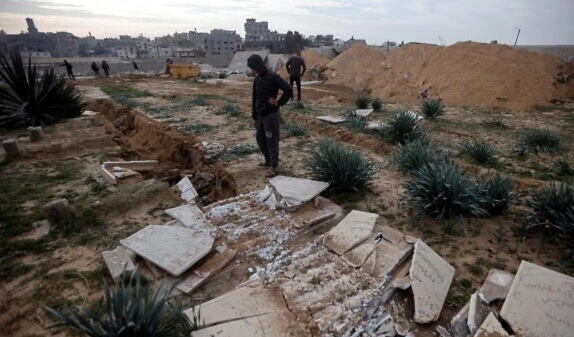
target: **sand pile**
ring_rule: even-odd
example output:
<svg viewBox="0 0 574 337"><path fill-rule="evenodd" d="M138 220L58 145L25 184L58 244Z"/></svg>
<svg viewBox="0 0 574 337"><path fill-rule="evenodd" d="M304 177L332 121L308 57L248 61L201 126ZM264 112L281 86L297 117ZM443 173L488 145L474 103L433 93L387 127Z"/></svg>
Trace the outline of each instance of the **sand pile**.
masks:
<svg viewBox="0 0 574 337"><path fill-rule="evenodd" d="M301 80L308 81L322 80L321 75L326 68L327 63L330 62L328 58L314 51L308 50L303 50L301 55L305 62L307 69L304 76ZM288 80L288 75L284 66L277 73L282 77Z"/></svg>
<svg viewBox="0 0 574 337"><path fill-rule="evenodd" d="M557 57L551 55L512 49L508 46L465 42L446 47L420 44L408 45L393 52L386 58L378 51L362 46L354 46L327 64L330 69L325 72L331 78L328 83L345 85L357 91L372 89L372 95L394 103L410 103L417 102L421 91L432 86L432 96L442 98L448 105L496 107L515 109L524 109L539 105L548 105L550 100L567 98L574 95L574 79L565 84L557 83L553 76L562 71L567 71L567 64Z"/></svg>

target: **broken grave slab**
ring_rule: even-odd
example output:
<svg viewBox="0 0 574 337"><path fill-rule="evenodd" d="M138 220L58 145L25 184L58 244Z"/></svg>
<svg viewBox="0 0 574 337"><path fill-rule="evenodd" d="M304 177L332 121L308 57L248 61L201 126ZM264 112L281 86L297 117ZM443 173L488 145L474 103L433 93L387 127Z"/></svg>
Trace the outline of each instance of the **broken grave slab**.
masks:
<svg viewBox="0 0 574 337"><path fill-rule="evenodd" d="M564 337L572 336L574 329L574 278L522 260L500 314L502 317L512 328L516 335L525 337L544 336Z"/></svg>
<svg viewBox="0 0 574 337"><path fill-rule="evenodd" d="M125 247L120 245L113 250L109 251L103 251L102 254L105 263L111 276L115 283L117 283L120 281L122 274L129 273L133 272L136 268L132 260Z"/></svg>
<svg viewBox="0 0 574 337"><path fill-rule="evenodd" d="M351 266L355 268L361 267L369 257L374 251L375 247L375 242L366 242L366 243L359 245L353 249L343 254L342 257L345 262Z"/></svg>
<svg viewBox="0 0 574 337"><path fill-rule="evenodd" d="M281 197L303 203L309 201L317 196L322 192L329 187L329 183L300 178L281 176L276 176L269 181L269 182Z"/></svg>
<svg viewBox="0 0 574 337"><path fill-rule="evenodd" d="M482 324L486 318L490 311L488 306L481 302L477 292L476 292L471 295L469 303L469 309L467 321L468 328L471 334L474 335Z"/></svg>
<svg viewBox="0 0 574 337"><path fill-rule="evenodd" d="M380 282L386 281L396 269L399 266L411 255L413 246L404 240L404 235L399 231L388 226L384 226L380 234L381 237L375 247L375 252L373 253L375 257L375 265L371 275Z"/></svg>
<svg viewBox="0 0 574 337"><path fill-rule="evenodd" d="M374 109L356 109L355 112L356 115L362 117L366 118L371 114L373 113Z"/></svg>
<svg viewBox="0 0 574 337"><path fill-rule="evenodd" d="M176 288L186 294L192 293L200 287L212 277L220 271L235 258L238 250L227 250L224 252L215 254L210 258L208 258L182 282Z"/></svg>
<svg viewBox="0 0 574 337"><path fill-rule="evenodd" d="M333 124L337 124L342 123L346 121L346 119L345 117L337 116L331 116L327 115L325 116L321 116L317 117L317 119Z"/></svg>
<svg viewBox="0 0 574 337"><path fill-rule="evenodd" d="M379 121L377 122L368 122L366 126L365 125L365 129L370 130L379 130L383 128L386 124L383 123Z"/></svg>
<svg viewBox="0 0 574 337"><path fill-rule="evenodd" d="M180 197L184 200L188 202L191 202L195 200L198 196L198 194L189 178L187 176L183 178L174 186L181 192Z"/></svg>
<svg viewBox="0 0 574 337"><path fill-rule="evenodd" d="M470 330L469 332L467 321L468 319L470 303L468 301L463 308L452 318L450 324L451 328L451 332L454 337L466 337L470 335Z"/></svg>
<svg viewBox="0 0 574 337"><path fill-rule="evenodd" d="M180 221L185 227L196 230L201 231L209 228L211 225L207 219L205 218L204 214L195 203L188 204L165 210L165 213L174 218Z"/></svg>
<svg viewBox="0 0 574 337"><path fill-rule="evenodd" d="M473 337L510 337L509 333L505 330L492 311L487 317L479 329Z"/></svg>
<svg viewBox="0 0 574 337"><path fill-rule="evenodd" d="M323 239L323 243L330 249L341 255L347 252L370 237L375 225L379 214L376 214L353 210L336 226L326 233Z"/></svg>
<svg viewBox="0 0 574 337"><path fill-rule="evenodd" d="M439 318L454 275L455 269L427 245L419 239L415 244L412 263L410 271L411 283L415 305L414 319L416 323L423 324L435 321Z"/></svg>
<svg viewBox="0 0 574 337"><path fill-rule="evenodd" d="M120 241L120 243L174 276L178 276L188 269L210 252L213 245L214 240L209 233L195 231L184 227L174 226L150 225L127 238Z"/></svg>
<svg viewBox="0 0 574 337"><path fill-rule="evenodd" d="M496 300L504 300L509 292L511 286L514 279L514 275L510 273L500 270L495 269L491 269L486 279L478 293L478 295L481 301L486 304L489 304Z"/></svg>

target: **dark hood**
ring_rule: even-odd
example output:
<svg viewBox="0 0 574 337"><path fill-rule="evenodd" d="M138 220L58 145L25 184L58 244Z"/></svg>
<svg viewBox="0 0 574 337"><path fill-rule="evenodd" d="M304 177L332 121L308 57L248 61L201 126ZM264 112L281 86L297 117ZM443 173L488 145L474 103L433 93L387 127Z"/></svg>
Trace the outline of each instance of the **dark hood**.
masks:
<svg viewBox="0 0 574 337"><path fill-rule="evenodd" d="M252 69L261 72L266 72L267 70L265 63L263 59L260 55L256 54L253 54L248 58L247 62L247 66Z"/></svg>

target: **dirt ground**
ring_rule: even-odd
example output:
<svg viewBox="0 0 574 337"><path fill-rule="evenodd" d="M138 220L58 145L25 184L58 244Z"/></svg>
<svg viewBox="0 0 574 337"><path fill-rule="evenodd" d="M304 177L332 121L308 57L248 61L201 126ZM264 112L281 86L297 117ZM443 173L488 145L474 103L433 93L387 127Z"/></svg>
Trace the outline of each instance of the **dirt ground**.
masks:
<svg viewBox="0 0 574 337"><path fill-rule="evenodd" d="M48 328L52 323L41 305L59 308L72 305L82 305L101 297L104 279L108 277L101 256L102 251L112 249L124 238L150 224L161 224L169 220L162 210L181 204L170 186L185 174L190 174L199 190L202 206L243 193L259 190L266 186L265 170L257 165L263 159L256 149L250 114L251 86L249 79L237 76L227 80L202 83L197 81L154 78L116 78L81 81L79 87L97 115L73 119L46 128L44 141L30 144L23 130L2 133L2 139L18 137L24 149L23 157L10 161L0 156L0 191L5 196L3 209L15 225L13 230L2 229L3 241L0 298L0 336L67 336L69 332L56 332ZM351 89L337 85L314 84L303 86L304 109L290 103L282 109L281 175L309 177L306 164L310 151L320 139L329 138L345 142L378 162L377 177L368 192L360 194L324 194L347 211L356 209L380 214L378 226L388 225L423 240L456 268L455 278L438 324L445 326L484 280L491 267L515 272L522 259L574 275L561 261L564 250L560 243L532 237L523 240L520 235L527 209L520 203L512 207L507 215L489 219L466 219L465 223L445 232L443 224L427 219L415 222L403 199L403 184L408 179L389 162L397 147L384 143L376 133L351 131L344 126L327 124L314 118L321 115L337 115L352 107L356 95ZM504 110L465 106L448 108L446 114L433 121L422 120L422 126L440 148L453 154L454 161L468 174L477 177L503 172L515 177L517 194L523 199L535 188L554 180L570 180L570 176L557 176L552 164L560 158L567 158L574 144L574 103L566 104L529 110ZM268 261L248 251L261 234L252 234L234 243L231 247L239 250L238 259L194 294L183 299L184 304L200 303L223 294L250 277L249 268L264 267ZM141 182L111 187L101 181L99 165L105 160L158 159L161 165ZM565 151L557 155L532 154L522 159L512 152L522 135L530 128L543 127L559 132L565 145ZM39 236L35 223L42 220L41 206L56 198L67 198L85 221L70 229L52 228L49 235ZM298 235L287 234L284 244L302 253L305 260L292 272L335 263L332 255L313 250L313 242L328 230L328 226ZM461 140L473 138L486 139L497 148L497 164L486 167L473 164L457 154ZM106 99L98 89L102 86L137 89L143 95L113 94ZM395 311L406 316L412 316L412 306L406 293L397 295L396 303L404 303ZM374 113L369 120L385 121L399 104L386 104L384 111ZM347 283L376 288L372 280L361 280L351 269ZM289 132L294 123L307 129L304 136L294 136ZM419 328L417 336L434 336L433 325ZM507 127L498 129L485 122L500 119ZM336 282L340 275L324 275L328 282ZM240 113L230 113L226 107L236 104ZM349 296L364 296L351 289L347 289ZM417 111L417 105L401 105Z"/></svg>

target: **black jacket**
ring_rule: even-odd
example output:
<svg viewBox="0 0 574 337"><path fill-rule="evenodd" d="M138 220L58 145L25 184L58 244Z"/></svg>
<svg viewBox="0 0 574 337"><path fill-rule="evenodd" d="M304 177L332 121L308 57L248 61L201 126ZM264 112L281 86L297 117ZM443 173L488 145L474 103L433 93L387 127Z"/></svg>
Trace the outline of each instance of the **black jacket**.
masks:
<svg viewBox="0 0 574 337"><path fill-rule="evenodd" d="M264 115L270 113L277 112L280 106L284 106L291 97L292 97L293 93L291 86L277 74L267 71L261 76L256 76L256 77L253 83L252 102L252 118L257 120L257 115ZM283 92L276 105L272 105L268 103L269 97L277 98L279 88Z"/></svg>
<svg viewBox="0 0 574 337"><path fill-rule="evenodd" d="M286 65L286 69L290 76L291 77L302 77L304 74L306 70L306 66L303 58L299 56L293 56L287 61Z"/></svg>

